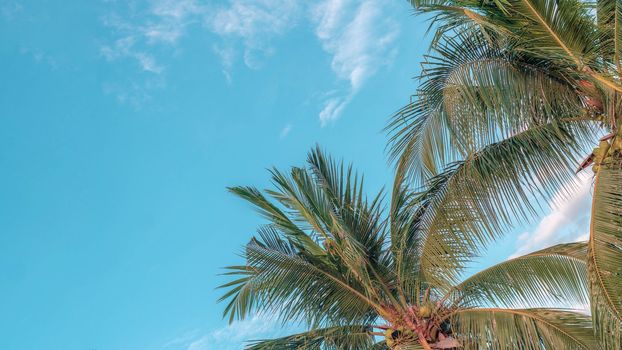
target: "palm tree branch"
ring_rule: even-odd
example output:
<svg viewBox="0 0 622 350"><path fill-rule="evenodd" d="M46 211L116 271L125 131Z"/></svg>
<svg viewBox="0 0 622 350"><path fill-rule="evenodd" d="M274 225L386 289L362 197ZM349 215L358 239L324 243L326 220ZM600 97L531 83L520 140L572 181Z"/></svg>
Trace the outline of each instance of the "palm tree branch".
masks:
<svg viewBox="0 0 622 350"><path fill-rule="evenodd" d="M374 338L370 333L371 327L363 325L350 325L346 326L335 326L317 329L312 329L308 331L275 339L253 341L244 348L247 350L317 350L324 349L329 350L333 349L346 350L365 350L372 346Z"/></svg>
<svg viewBox="0 0 622 350"><path fill-rule="evenodd" d="M609 348L619 348L622 344L622 277L622 211L620 201L622 197L622 169L601 165L601 169L597 173L594 187L588 256L588 269L590 273L591 301L593 319L597 327L599 338Z"/></svg>
<svg viewBox="0 0 622 350"><path fill-rule="evenodd" d="M555 169L570 169L579 147L576 143L581 137L570 137L589 131L583 130L581 124L571 123L552 123L532 128L489 146L471 156L464 161L456 163L443 173L430 180L427 190L419 196L424 213L420 220L421 229L413 231L421 238L414 240L415 246L405 251L420 257L421 261L420 269L429 275L448 258L456 261L450 269L450 282L461 269L462 264L477 255L482 246L493 240L516 219L527 218L534 213L530 200L541 201L537 197L533 198L527 193L535 191L543 201L550 198L560 186L568 183L573 177L572 172L559 172ZM439 242L447 242L442 250L447 256L438 256ZM501 214L509 210L520 215L512 217Z"/></svg>
<svg viewBox="0 0 622 350"><path fill-rule="evenodd" d="M447 317L453 319L452 323L457 323L456 331L458 339L464 338L463 345L465 349L477 348L478 344L489 342L501 348L541 348L553 350L563 348L574 348L578 347L588 350L597 349L597 344L594 339L589 316L564 310L546 309L514 309L492 308L477 308L475 309L459 309Z"/></svg>
<svg viewBox="0 0 622 350"><path fill-rule="evenodd" d="M576 307L576 304L588 305L588 290L586 262L587 250L587 243L569 243L547 248L533 253L508 260L478 272L465 280L453 288L454 298L459 298L462 306L473 303L483 307L480 303L506 307L528 307L561 306Z"/></svg>

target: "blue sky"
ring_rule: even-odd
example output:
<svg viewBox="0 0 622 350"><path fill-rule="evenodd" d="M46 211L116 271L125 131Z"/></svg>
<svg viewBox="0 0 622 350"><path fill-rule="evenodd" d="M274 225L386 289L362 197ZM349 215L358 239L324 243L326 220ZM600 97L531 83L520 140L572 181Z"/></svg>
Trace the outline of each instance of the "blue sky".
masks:
<svg viewBox="0 0 622 350"><path fill-rule="evenodd" d="M223 1L178 0L124 1L40 1L0 0L0 229L0 349L124 350L181 350L240 349L243 339L272 336L286 331L263 316L229 326L221 318L223 305L217 304L221 267L238 262L236 254L262 220L245 204L225 192L226 185L268 186L267 168L302 164L310 147L318 143L334 155L353 162L365 174L369 189L377 189L392 182L384 150L386 139L381 130L391 113L404 104L416 87L415 76L426 48L425 23L413 14L406 1L374 0L327 0L310 3L289 0ZM575 197L557 201L556 209L543 211L543 218L520 227L481 262L481 266L555 242L573 240L587 232L587 209L590 193L587 179Z"/></svg>

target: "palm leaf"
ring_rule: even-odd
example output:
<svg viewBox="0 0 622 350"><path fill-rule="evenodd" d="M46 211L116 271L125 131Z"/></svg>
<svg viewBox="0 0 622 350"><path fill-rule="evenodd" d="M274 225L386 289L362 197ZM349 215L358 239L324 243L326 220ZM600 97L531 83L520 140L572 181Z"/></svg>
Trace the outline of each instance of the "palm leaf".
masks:
<svg viewBox="0 0 622 350"><path fill-rule="evenodd" d="M513 308L538 307L555 307L586 308L589 303L588 296L587 270L586 266L587 250L587 243L561 244L503 262L476 273L455 287L455 298L460 298L460 304L469 307L509 307Z"/></svg>
<svg viewBox="0 0 622 350"><path fill-rule="evenodd" d="M261 230L259 238L253 239L246 247L244 254L247 265L230 268L229 275L243 276L220 287L229 290L221 297L221 301L230 300L225 312L231 321L235 319L242 319L252 312L262 312L273 313L277 310L282 321L303 320L310 324L322 324L328 322L371 322L375 317L374 307L378 307L366 295L365 290L345 272L315 260L311 260L300 253L297 247L283 239L275 229L268 227Z"/></svg>
<svg viewBox="0 0 622 350"><path fill-rule="evenodd" d="M427 190L412 200L418 211L412 214L412 218L417 218L417 222L409 226L409 230L393 231L393 240L409 243L400 247L404 255L417 257L418 276L441 288L457 283L458 277L466 263L479 254L483 247L500 235L518 219L530 217L536 211L530 203L551 198L555 191L573 180L572 172L560 172L559 169L571 169L579 146L575 143L591 132L584 125L573 123L554 123L531 128L485 148L463 161L455 163L444 172L429 180ZM400 234L410 235L397 240ZM403 272L414 271L415 266ZM511 212L515 215L505 215Z"/></svg>
<svg viewBox="0 0 622 350"><path fill-rule="evenodd" d="M594 191L588 264L590 275L592 303L592 315L601 340L609 348L619 348L621 344L622 298L622 169L603 168L597 175Z"/></svg>
<svg viewBox="0 0 622 350"><path fill-rule="evenodd" d="M602 33L602 43L600 46L605 58L615 66L617 71L618 75L622 74L621 60L622 40L622 3L617 0L600 0L596 2L597 8L598 27Z"/></svg>
<svg viewBox="0 0 622 350"><path fill-rule="evenodd" d="M545 349L549 350L566 349L578 349L593 350L599 348L593 336L590 317L586 315L562 310L538 309L494 309L466 309L458 311L453 317L452 321L455 337L461 341L465 350L486 348L493 349Z"/></svg>
<svg viewBox="0 0 622 350"><path fill-rule="evenodd" d="M257 188L237 186L239 187L230 187L229 191L253 204L262 215L269 220L285 234L288 240L295 244L301 250L310 254L320 256L325 254L324 250L310 237L306 234L304 230L291 221L288 215L267 199Z"/></svg>
<svg viewBox="0 0 622 350"><path fill-rule="evenodd" d="M553 70L548 61L513 53L512 46L506 47L501 44L488 42L481 34L468 32L455 38L449 37L434 48L435 55L427 57L422 75L423 81L414 101L396 113L387 128L390 135L390 153L393 159L399 159L400 170L405 171L420 185L450 162L463 159L486 146L533 127L561 120L565 118L582 116L585 112L581 99L577 96L575 88L563 71Z"/></svg>
<svg viewBox="0 0 622 350"><path fill-rule="evenodd" d="M608 72L608 66L602 64L601 53L611 51L605 46L608 40L602 40L602 31L598 29L593 18L592 3L575 0L560 1L550 0L496 0L492 2L484 2L464 0L419 0L413 2L419 11L437 13L435 21L439 22L438 34L456 30L458 31L476 26L497 36L521 42L517 50L552 60L555 65L566 68L613 91L622 92L622 86L616 78Z"/></svg>

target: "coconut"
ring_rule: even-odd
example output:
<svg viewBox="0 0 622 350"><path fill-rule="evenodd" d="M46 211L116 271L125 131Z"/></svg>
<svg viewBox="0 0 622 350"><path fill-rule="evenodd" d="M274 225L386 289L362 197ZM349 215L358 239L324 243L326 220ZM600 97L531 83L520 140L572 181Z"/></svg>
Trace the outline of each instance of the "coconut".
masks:
<svg viewBox="0 0 622 350"><path fill-rule="evenodd" d="M608 142L605 140L601 141L600 140L599 146L593 150L593 154L595 155L594 163L596 164L600 164L606 156L610 146Z"/></svg>
<svg viewBox="0 0 622 350"><path fill-rule="evenodd" d="M336 243L334 240L330 239L326 239L324 242L324 247L326 251L330 253L334 253L336 248Z"/></svg>
<svg viewBox="0 0 622 350"><path fill-rule="evenodd" d="M418 313L419 316L424 318L428 318L430 317L432 312L432 308L428 305L423 305L423 306L419 308Z"/></svg>
<svg viewBox="0 0 622 350"><path fill-rule="evenodd" d="M398 343L400 338L402 338L404 331L403 329L393 329L389 328L384 332L385 336L385 341L387 345L391 348Z"/></svg>

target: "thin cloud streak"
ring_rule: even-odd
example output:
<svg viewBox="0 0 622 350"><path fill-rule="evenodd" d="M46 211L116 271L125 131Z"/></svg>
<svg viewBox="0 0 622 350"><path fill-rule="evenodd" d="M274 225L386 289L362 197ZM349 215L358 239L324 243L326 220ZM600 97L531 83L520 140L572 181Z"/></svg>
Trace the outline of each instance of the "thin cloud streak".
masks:
<svg viewBox="0 0 622 350"><path fill-rule="evenodd" d="M287 124L281 131L279 135L279 138L282 139L286 137L291 131L293 127L294 126L290 123L291 124Z"/></svg>
<svg viewBox="0 0 622 350"><path fill-rule="evenodd" d="M237 350L242 349L249 340L266 339L280 337L298 332L295 327L284 326L276 320L276 317L263 315L256 315L243 321L235 321L231 324L223 327L203 332L196 330L189 331L165 343L162 348L164 350L179 349L188 350Z"/></svg>
<svg viewBox="0 0 622 350"><path fill-rule="evenodd" d="M333 86L320 102L319 120L321 125L325 126L338 119L368 79L380 69L392 62L397 51L395 44L399 31L398 24L385 13L393 5L387 0L326 0L313 4L307 4L292 0L248 0L230 1L220 5L194 0L154 0L144 9L137 9L127 5L125 10L118 13L130 13L131 21L112 12L103 18L103 23L119 35L111 44L103 45L100 51L103 57L109 61L133 59L144 73L162 76L167 68L154 53L163 47L174 48L186 33L189 26L197 24L216 36L217 40L211 43L212 50L221 62L223 74L228 84L233 84L233 69L239 58L250 69L259 69L264 61L274 53L273 41L302 24L310 24L312 29L322 48L330 57L330 67L335 76L336 90ZM122 2L110 0L118 5Z"/></svg>
<svg viewBox="0 0 622 350"><path fill-rule="evenodd" d="M332 56L331 68L339 80L347 82L349 86L346 93L328 98L324 103L324 107L319 115L322 127L326 125L340 117L344 110L369 77L376 73L380 67L388 65L394 58L397 50L392 47L399 32L399 27L394 21L384 15L382 11L383 7L388 5L384 1L370 0L359 2L343 0L326 0L315 6L312 10L312 18L316 25L316 35L322 44L323 49Z"/></svg>
<svg viewBox="0 0 622 350"><path fill-rule="evenodd" d="M231 2L226 6L216 7L207 13L204 19L205 26L212 32L220 37L226 49L231 50L241 42L243 59L246 66L253 69L259 68L263 59L270 56L273 52L271 41L297 25L302 8L296 0L270 0L250 1L243 0ZM230 56L224 65L232 66Z"/></svg>

